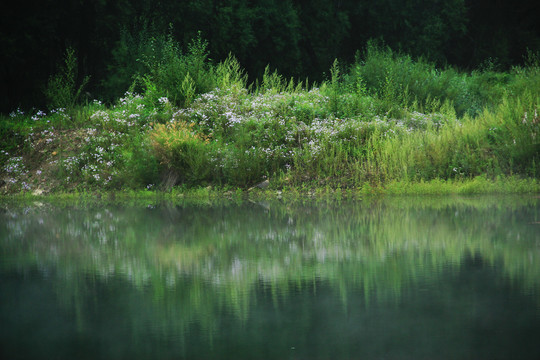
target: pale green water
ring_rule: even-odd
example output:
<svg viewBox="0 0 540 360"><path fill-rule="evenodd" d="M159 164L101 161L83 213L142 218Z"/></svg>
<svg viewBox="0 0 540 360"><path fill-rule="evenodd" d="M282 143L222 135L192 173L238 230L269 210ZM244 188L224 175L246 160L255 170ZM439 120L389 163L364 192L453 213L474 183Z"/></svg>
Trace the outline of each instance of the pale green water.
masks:
<svg viewBox="0 0 540 360"><path fill-rule="evenodd" d="M89 206L34 204L26 206L3 205L0 216L0 354L3 359L493 359L540 359L540 200L533 197L478 198L406 198L350 202L258 203L199 205L176 205L168 203L145 205L96 204Z"/></svg>

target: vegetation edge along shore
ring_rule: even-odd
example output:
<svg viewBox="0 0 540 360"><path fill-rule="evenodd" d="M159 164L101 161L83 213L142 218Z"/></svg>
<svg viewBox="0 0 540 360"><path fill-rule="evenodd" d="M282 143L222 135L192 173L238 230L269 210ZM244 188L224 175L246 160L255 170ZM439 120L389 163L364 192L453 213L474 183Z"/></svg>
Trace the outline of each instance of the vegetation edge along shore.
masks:
<svg viewBox="0 0 540 360"><path fill-rule="evenodd" d="M86 81L77 82L75 71L77 59L73 51L67 51L64 64L45 89L51 105L48 109L15 110L0 120L0 191L1 195L36 196L40 194L131 193L158 192L176 194L216 193L227 194L255 189L252 193L428 194L517 193L539 193L538 166L540 159L540 67L537 55L530 54L526 65L503 73L489 67L466 73L450 68L439 68L421 59L415 59L372 42L354 64L342 65L336 60L324 82L317 84L284 77L267 69L260 80L250 84L242 67L233 56L215 65L208 59L207 42L197 37L186 52L179 51L179 45L170 38L164 38L143 73L136 76L126 95L110 105L97 100L83 102L80 96Z"/></svg>

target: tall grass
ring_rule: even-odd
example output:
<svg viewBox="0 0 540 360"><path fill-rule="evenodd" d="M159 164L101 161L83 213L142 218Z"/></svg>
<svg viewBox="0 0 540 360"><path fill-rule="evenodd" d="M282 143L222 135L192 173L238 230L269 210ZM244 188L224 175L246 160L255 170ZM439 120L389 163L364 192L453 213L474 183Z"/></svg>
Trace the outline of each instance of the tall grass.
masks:
<svg viewBox="0 0 540 360"><path fill-rule="evenodd" d="M500 105L492 111L486 110L475 119L467 116L460 120L454 119L438 129L431 125L425 132L412 132L406 135L375 141L372 146L373 150L373 158L366 162L365 167L377 169L378 178L382 180L395 180L402 179L419 180L459 178L469 178L480 175L493 176L505 174L520 174L526 176L537 177L537 163L539 159L540 149L537 136L539 120L536 114L540 98L526 98L510 99L505 97Z"/></svg>
<svg viewBox="0 0 540 360"><path fill-rule="evenodd" d="M358 53L355 63L351 65L349 72L344 78L348 88L352 89L363 83L369 94L377 99L377 106L380 113L386 112L390 115L399 115L401 109L406 108L410 110L426 113L438 111L443 104L447 103L451 104L459 117L466 115L473 116L479 115L487 107L490 111L499 104L506 95L519 96L525 91L538 88L538 59L533 55L529 56L528 66L524 68L515 68L509 73L496 72L493 67L488 65L469 74L460 72L452 68L439 69L422 59L413 60L409 55L397 53L388 48L376 43L370 42L363 55Z"/></svg>

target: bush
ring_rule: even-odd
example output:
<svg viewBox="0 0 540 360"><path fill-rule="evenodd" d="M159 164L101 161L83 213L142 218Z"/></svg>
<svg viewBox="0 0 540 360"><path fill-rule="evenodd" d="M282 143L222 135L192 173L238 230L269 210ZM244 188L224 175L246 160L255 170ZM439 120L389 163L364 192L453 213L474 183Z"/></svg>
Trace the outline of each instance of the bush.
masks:
<svg viewBox="0 0 540 360"><path fill-rule="evenodd" d="M183 54L178 43L170 36L150 39L150 53L143 58L147 73L138 78L145 91L145 96L152 99L157 103L158 98L166 97L177 106L188 106L193 100L195 95L210 91L215 87L215 80L214 69L208 62L207 42L198 37L189 44L187 53Z"/></svg>
<svg viewBox="0 0 540 360"><path fill-rule="evenodd" d="M166 124L157 124L153 130L149 133L150 142L155 155L159 162L165 176L164 182L168 185L174 185L181 182L185 182L193 184L207 179L210 173L209 158L210 151L209 140L206 136L196 133L193 128L194 124L189 124L182 121Z"/></svg>
<svg viewBox="0 0 540 360"><path fill-rule="evenodd" d="M478 115L485 107L492 108L500 102L504 94L504 88L508 81L508 74L494 73L490 67L474 72L470 75L462 74L451 68L439 69L422 59L414 60L409 56L396 53L390 49L374 42L370 42L367 47L363 59L358 55L348 74L344 78L349 88L353 88L363 83L368 94L376 98L377 112L381 115L386 115L399 117L403 115L400 109L407 109L426 113L439 111L440 107L447 103L453 106L457 115L461 117L466 114L472 116Z"/></svg>
<svg viewBox="0 0 540 360"><path fill-rule="evenodd" d="M103 94L108 101L112 102L122 95L132 84L137 76L142 76L147 72L147 68L142 60L148 57L153 52L151 39L160 36L154 27L144 23L137 27L135 31L129 31L125 27L121 30L119 39L112 51L110 62L107 65L107 77L101 82Z"/></svg>

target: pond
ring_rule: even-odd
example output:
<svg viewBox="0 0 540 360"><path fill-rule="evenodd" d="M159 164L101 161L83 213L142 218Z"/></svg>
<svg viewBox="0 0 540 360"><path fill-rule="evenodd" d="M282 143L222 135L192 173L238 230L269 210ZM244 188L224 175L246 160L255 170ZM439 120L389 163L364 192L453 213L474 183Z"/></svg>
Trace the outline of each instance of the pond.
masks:
<svg viewBox="0 0 540 360"><path fill-rule="evenodd" d="M0 205L0 356L5 359L431 359L540 359L540 198L532 197L419 197L347 201L223 202L191 204L153 201L147 203L121 204L108 203L78 204L29 203Z"/></svg>

